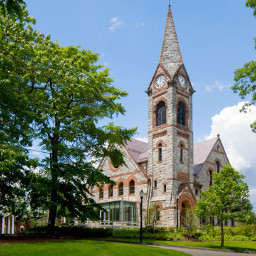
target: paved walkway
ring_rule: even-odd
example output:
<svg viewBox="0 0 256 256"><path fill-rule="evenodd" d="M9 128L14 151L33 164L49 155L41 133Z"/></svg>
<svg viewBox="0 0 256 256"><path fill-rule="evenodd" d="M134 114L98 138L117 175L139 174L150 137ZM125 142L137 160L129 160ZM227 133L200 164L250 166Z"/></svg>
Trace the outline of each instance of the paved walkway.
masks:
<svg viewBox="0 0 256 256"><path fill-rule="evenodd" d="M172 249L177 251L181 251L192 255L195 256L246 256L244 255L252 256L256 256L256 253L251 252L249 253L241 253L229 251L216 250L203 248L192 248L177 246L173 246L158 244L151 245L147 244L143 244L147 246L159 247L165 249Z"/></svg>
<svg viewBox="0 0 256 256"><path fill-rule="evenodd" d="M226 250L222 250L203 248L196 248L181 246L177 246L161 244L157 244L143 243L144 246L158 247L159 248L176 250L177 251L181 251L190 254L194 256L246 256L244 255L252 256L256 256L256 253L252 252L247 252L241 253L233 251ZM101 240L107 242L127 243L135 244L139 244L141 243L135 242L126 241L110 240Z"/></svg>

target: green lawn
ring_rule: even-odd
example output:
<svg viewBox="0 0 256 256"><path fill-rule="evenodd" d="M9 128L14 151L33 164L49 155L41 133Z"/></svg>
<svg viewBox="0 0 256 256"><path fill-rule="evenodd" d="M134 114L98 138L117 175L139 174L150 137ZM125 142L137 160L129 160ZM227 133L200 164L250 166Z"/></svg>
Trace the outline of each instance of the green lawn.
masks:
<svg viewBox="0 0 256 256"><path fill-rule="evenodd" d="M185 253L176 251L163 249L159 248L149 247L140 245L117 243L99 241L87 240L77 240L73 241L50 242L30 243L20 243L0 246L0 256L18 256L22 255L31 256L72 256L95 256L132 256L136 255L141 256L163 256L167 255L172 256L184 256L191 255Z"/></svg>
<svg viewBox="0 0 256 256"><path fill-rule="evenodd" d="M182 246L195 247L206 248L217 249L221 249L239 251L252 251L256 252L256 242L244 241L225 241L224 245L226 246L223 248L220 247L220 242L194 242L176 241L172 241L152 240L146 240L146 239L142 242L149 243L154 243L172 245ZM122 241L139 242L139 240L133 239L127 239L119 238L121 239L115 238L109 238L109 240L118 240Z"/></svg>

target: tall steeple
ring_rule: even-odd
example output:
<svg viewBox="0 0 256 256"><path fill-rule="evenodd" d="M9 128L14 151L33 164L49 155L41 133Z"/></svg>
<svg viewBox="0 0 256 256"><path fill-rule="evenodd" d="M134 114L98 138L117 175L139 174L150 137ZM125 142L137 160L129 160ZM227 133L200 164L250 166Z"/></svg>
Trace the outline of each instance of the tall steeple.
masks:
<svg viewBox="0 0 256 256"><path fill-rule="evenodd" d="M166 24L165 29L164 37L163 41L161 54L159 63L161 63L165 69L166 69L170 76L173 76L177 70L183 63L182 57L181 55L174 23L170 6L169 4L169 7Z"/></svg>

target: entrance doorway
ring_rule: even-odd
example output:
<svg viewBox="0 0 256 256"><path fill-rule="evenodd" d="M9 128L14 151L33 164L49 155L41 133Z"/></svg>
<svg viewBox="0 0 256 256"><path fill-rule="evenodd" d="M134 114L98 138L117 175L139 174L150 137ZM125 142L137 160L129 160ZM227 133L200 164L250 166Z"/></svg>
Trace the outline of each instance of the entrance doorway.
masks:
<svg viewBox="0 0 256 256"><path fill-rule="evenodd" d="M191 205L189 201L183 201L181 205L180 219L180 223L182 227L185 227L188 221L189 215L188 211L191 210Z"/></svg>

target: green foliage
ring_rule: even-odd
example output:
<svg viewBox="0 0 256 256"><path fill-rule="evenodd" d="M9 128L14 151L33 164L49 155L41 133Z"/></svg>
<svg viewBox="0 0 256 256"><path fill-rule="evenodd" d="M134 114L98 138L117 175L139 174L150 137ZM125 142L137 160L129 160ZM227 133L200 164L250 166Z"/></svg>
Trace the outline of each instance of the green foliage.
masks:
<svg viewBox="0 0 256 256"><path fill-rule="evenodd" d="M97 64L98 54L73 46L64 47L50 40L50 36L45 36L32 28L35 20L29 17L26 10L22 10L23 20L17 21L10 19L0 12L0 40L0 143L6 142L10 144L26 146L31 145L33 140L39 140L43 150L49 154L40 163L42 172L33 177L33 187L29 191L29 198L34 211L39 207L50 210L49 218L51 229L55 224L56 216L71 216L83 220L89 218L94 220L98 218L97 206L90 194L90 188L112 182L102 171L94 167L96 162L103 157L110 157L113 162L118 165L125 164L121 153L116 146L124 145L135 133L136 129L126 129L110 123L103 126L99 126L99 121L105 118L111 119L115 116L126 113L124 108L118 101L128 94L116 88L111 85L113 79L109 77L109 70Z"/></svg>
<svg viewBox="0 0 256 256"><path fill-rule="evenodd" d="M100 238L112 236L113 230L109 228L90 228L82 226L64 226L60 227L56 227L55 234L57 236L70 236L84 238ZM26 231L21 232L24 234L29 234L31 235L40 234L42 235L47 234L47 226L38 226Z"/></svg>
<svg viewBox="0 0 256 256"><path fill-rule="evenodd" d="M7 143L0 143L0 211L13 214L19 218L22 218L27 207L25 200L26 198L26 192L30 187L31 178L35 176L31 170L36 167L38 161L31 159L31 161L28 157L27 152L20 147L6 144Z"/></svg>
<svg viewBox="0 0 256 256"><path fill-rule="evenodd" d="M243 180L244 176L235 171L230 165L226 165L219 173L213 173L213 186L211 186L206 190L201 193L201 198L197 202L196 208L196 212L199 218L209 216L215 216L219 219L221 224L222 242L222 246L224 246L224 238L223 221L235 219L237 221L244 221L246 217L250 215L252 208L249 199L249 191L248 186Z"/></svg>
<svg viewBox="0 0 256 256"><path fill-rule="evenodd" d="M252 60L244 65L242 68L236 69L234 73L236 75L234 76L235 84L230 88L232 89L234 93L238 93L239 96L244 100L245 96L249 96L250 98L250 102L245 103L241 110L242 111L246 113L248 109L249 106L254 105L255 105L256 101L256 61ZM253 13L256 18L256 0L247 0L246 5L246 6L254 9ZM256 119L250 126L253 132L256 132ZM256 43L256 39L255 38L255 43ZM256 48L256 44L255 45L255 50Z"/></svg>
<svg viewBox="0 0 256 256"><path fill-rule="evenodd" d="M148 209L147 208L147 213L144 217L144 222L149 231L150 230L152 229L152 233L155 232L156 226L158 222L160 219L160 213L158 207L156 203L152 203Z"/></svg>
<svg viewBox="0 0 256 256"><path fill-rule="evenodd" d="M168 230L170 233L174 233L175 232L175 228L173 227L169 227Z"/></svg>
<svg viewBox="0 0 256 256"><path fill-rule="evenodd" d="M247 7L254 8L254 10L253 15L256 16L256 0L247 0L246 5Z"/></svg>
<svg viewBox="0 0 256 256"><path fill-rule="evenodd" d="M23 11L25 6L25 2L22 0L0 0L0 8L4 15L5 16L9 15L11 18L11 19L15 20L16 18L16 17L21 20L23 19Z"/></svg>
<svg viewBox="0 0 256 256"><path fill-rule="evenodd" d="M192 236L192 234L195 230L196 232L197 227L195 223L196 223L196 219L195 215L194 210L190 208L186 208L185 212L184 223L184 230L183 232L184 236L188 238L189 240Z"/></svg>
<svg viewBox="0 0 256 256"><path fill-rule="evenodd" d="M213 173L213 185L206 190L201 193L201 199L199 199L197 203L196 210L198 217L214 216L218 217L221 222L228 220L236 219L238 221L244 221L245 217L251 213L252 207L249 200L249 192L248 185L243 181L244 175L240 174L236 171L229 165L225 165L219 173Z"/></svg>
<svg viewBox="0 0 256 256"><path fill-rule="evenodd" d="M202 231L207 233L208 234L213 232L214 228L212 225L208 224L207 225L203 225L202 227Z"/></svg>

